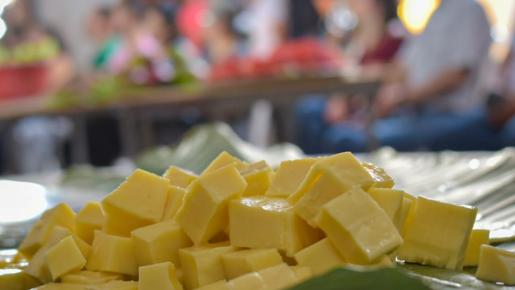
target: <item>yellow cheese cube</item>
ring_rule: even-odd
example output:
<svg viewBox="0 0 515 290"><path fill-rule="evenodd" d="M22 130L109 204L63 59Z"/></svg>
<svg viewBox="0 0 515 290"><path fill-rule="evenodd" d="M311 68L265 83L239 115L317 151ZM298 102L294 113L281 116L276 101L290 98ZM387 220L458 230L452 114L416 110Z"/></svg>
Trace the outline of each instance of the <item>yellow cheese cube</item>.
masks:
<svg viewBox="0 0 515 290"><path fill-rule="evenodd" d="M286 289L291 286L298 282L299 280L297 276L293 270L287 265L287 264L284 263L258 271L257 273L262 279L265 285L265 290L273 290Z"/></svg>
<svg viewBox="0 0 515 290"><path fill-rule="evenodd" d="M485 244L489 244L489 239L490 231L481 229L474 229L471 233L468 243L464 261L464 266L477 266L479 261L479 257L480 251L481 246Z"/></svg>
<svg viewBox="0 0 515 290"><path fill-rule="evenodd" d="M397 228L399 228L400 220L402 213L402 207L405 193L402 191L390 189L380 188L371 188L368 192L371 196L385 212Z"/></svg>
<svg viewBox="0 0 515 290"><path fill-rule="evenodd" d="M162 175L167 179L168 179L171 185L177 187L185 189L186 188L196 179L197 179L197 176L193 173L177 167L176 166L172 166L168 168L168 170Z"/></svg>
<svg viewBox="0 0 515 290"><path fill-rule="evenodd" d="M394 250L402 244L402 239L397 230L386 214L370 196L359 187L355 187L354 189L336 198L324 206L321 212L318 224L341 255L349 263L366 265L372 263L383 256Z"/></svg>
<svg viewBox="0 0 515 290"><path fill-rule="evenodd" d="M308 225L294 213L293 208L285 199L270 198L261 196L259 197L249 197L232 201L229 206L230 226L230 240L232 245L236 247L255 248L276 248L286 252L287 255L292 256L298 251L307 246L317 241L321 238L320 232Z"/></svg>
<svg viewBox="0 0 515 290"><path fill-rule="evenodd" d="M373 187L380 188L391 188L395 185L393 178L388 175L385 171L384 169L379 167L374 164L367 162L362 162L362 165L365 170L369 173L373 180Z"/></svg>
<svg viewBox="0 0 515 290"><path fill-rule="evenodd" d="M350 185L358 185L366 189L374 184L374 180L352 153L348 152L345 152L328 157L319 159L313 166L297 191L288 198L289 203L295 204L306 194L320 177L328 172L332 172L342 183Z"/></svg>
<svg viewBox="0 0 515 290"><path fill-rule="evenodd" d="M89 284L94 285L108 283L106 282L117 280L121 280L123 277L123 275L114 273L103 272L87 271L79 271L81 272L72 273L64 275L60 279L62 283L77 284Z"/></svg>
<svg viewBox="0 0 515 290"><path fill-rule="evenodd" d="M236 290L268 290L261 276L257 273L253 272L254 273L249 273L232 280L229 283L231 289Z"/></svg>
<svg viewBox="0 0 515 290"><path fill-rule="evenodd" d="M323 274L334 268L341 266L345 264L345 262L343 258L336 249L327 238L326 238L300 251L295 255L295 259L300 266L309 267L314 275Z"/></svg>
<svg viewBox="0 0 515 290"><path fill-rule="evenodd" d="M297 203L294 209L296 214L305 220L309 224L312 226L316 226L316 221L317 217L320 213L321 208L328 202L340 195L350 190L355 185L346 180L342 180L332 171L328 171L324 169L320 169L325 173L322 174L314 181L307 188L301 199Z"/></svg>
<svg viewBox="0 0 515 290"><path fill-rule="evenodd" d="M90 244L87 243L74 234L71 235L80 251L85 258L88 257L91 250L91 248Z"/></svg>
<svg viewBox="0 0 515 290"><path fill-rule="evenodd" d="M52 278L46 262L46 257L48 250L65 238L72 234L69 229L58 226L55 226L49 236L45 244L35 253L25 271L30 275L36 278L43 283L47 283L52 281Z"/></svg>
<svg viewBox="0 0 515 290"><path fill-rule="evenodd" d="M291 269L295 274L299 283L301 283L309 279L313 276L313 273L310 267L300 266L292 266Z"/></svg>
<svg viewBox="0 0 515 290"><path fill-rule="evenodd" d="M115 190L108 195L101 203L106 213L106 220L105 231L110 234L130 237L130 232L137 228L158 222L162 219L170 185L167 179L155 175L142 170L136 170L130 177Z"/></svg>
<svg viewBox="0 0 515 290"><path fill-rule="evenodd" d="M75 214L69 206L65 204L60 204L55 207L45 212L37 223L32 228L19 247L18 251L28 258L31 258L37 251L46 242L54 227L59 226L66 228L73 232L75 229Z"/></svg>
<svg viewBox="0 0 515 290"><path fill-rule="evenodd" d="M100 285L98 290L139 290L138 287L138 283L134 281L110 281L105 284L101 285Z"/></svg>
<svg viewBox="0 0 515 290"><path fill-rule="evenodd" d="M135 255L133 242L131 238L127 238L110 235L100 231L96 231L92 247L86 267L88 270L95 271L102 271L123 274L132 276L136 276L138 272L138 269Z"/></svg>
<svg viewBox="0 0 515 290"><path fill-rule="evenodd" d="M186 194L186 190L182 188L172 186L169 188L167 200L165 207L165 209L162 220L168 220L175 219L176 214L179 209L182 205Z"/></svg>
<svg viewBox="0 0 515 290"><path fill-rule="evenodd" d="M35 278L26 273L22 270L18 269L0 269L0 289L11 290L21 290L32 289L42 284Z"/></svg>
<svg viewBox="0 0 515 290"><path fill-rule="evenodd" d="M233 290L232 285L226 281L224 280L222 280L214 283L197 288L194 290Z"/></svg>
<svg viewBox="0 0 515 290"><path fill-rule="evenodd" d="M182 290L183 288L177 278L175 271L175 266L170 262L166 262L157 264L144 266L139 268L139 279L138 290Z"/></svg>
<svg viewBox="0 0 515 290"><path fill-rule="evenodd" d="M216 244L211 246L195 247L180 250L179 255L183 271L185 288L189 289L193 289L219 281L225 279L224 268L223 269L222 255L236 250L232 247L228 246L223 246L220 244Z"/></svg>
<svg viewBox="0 0 515 290"><path fill-rule="evenodd" d="M404 228L404 244L399 248L398 257L402 260L414 263L418 263L455 270L461 270L463 265L468 240L474 224L477 211L478 210L474 208L444 203L426 198L422 197L418 197L410 212Z"/></svg>
<svg viewBox="0 0 515 290"><path fill-rule="evenodd" d="M203 175L196 181L191 186L184 200L183 205L177 214L176 219L186 233L196 245L202 244L207 242L217 234L227 228L228 222L227 203L231 200L240 197L247 184L236 168L233 166L227 166Z"/></svg>
<svg viewBox="0 0 515 290"><path fill-rule="evenodd" d="M242 195L245 196L249 196L264 195L269 188L273 172L272 170L265 161L261 161L250 165L244 170L240 172L247 182L247 186L245 190Z"/></svg>
<svg viewBox="0 0 515 290"><path fill-rule="evenodd" d="M70 236L62 240L47 251L46 258L46 263L54 281L62 276L71 272L75 272L80 270L84 267L86 263L86 259L82 254L73 237Z"/></svg>
<svg viewBox="0 0 515 290"><path fill-rule="evenodd" d="M250 250L245 250L229 253L222 255L223 264L226 276L229 280L235 278L247 273L253 272L283 263L282 258L277 249L248 249Z"/></svg>
<svg viewBox="0 0 515 290"><path fill-rule="evenodd" d="M58 283L50 283L38 287L31 290L96 290L100 290L101 289L93 289L90 287L91 285L78 284Z"/></svg>
<svg viewBox="0 0 515 290"><path fill-rule="evenodd" d="M246 169L247 165L239 159L224 151L215 158L208 166L203 172L202 175L215 171L229 165L234 165L237 169L241 170Z"/></svg>
<svg viewBox="0 0 515 290"><path fill-rule="evenodd" d="M103 228L105 221L105 216L102 208L100 203L96 202L88 202L77 215L76 220L76 232L78 236L83 240L89 244L91 244L93 240L95 230L100 230Z"/></svg>
<svg viewBox="0 0 515 290"><path fill-rule="evenodd" d="M502 249L486 245L482 245L480 251L479 262L476 274L476 277L483 280L494 282L500 282L506 285L515 285L515 252Z"/></svg>
<svg viewBox="0 0 515 290"><path fill-rule="evenodd" d="M279 166L267 192L266 191L266 196L273 197L277 197L286 198L297 191L302 182L313 165L318 159L312 158L307 158L298 160L284 161Z"/></svg>
<svg viewBox="0 0 515 290"><path fill-rule="evenodd" d="M155 264L169 261L180 267L180 261L178 255L179 249L189 247L193 244L191 241L183 231L179 225L172 221L167 221L137 229L132 234L135 250L136 258L139 266Z"/></svg>
<svg viewBox="0 0 515 290"><path fill-rule="evenodd" d="M404 235L404 228L411 209L416 200L416 198L410 194L404 193L404 195L401 209L400 213L399 222L397 226L397 227L403 237Z"/></svg>

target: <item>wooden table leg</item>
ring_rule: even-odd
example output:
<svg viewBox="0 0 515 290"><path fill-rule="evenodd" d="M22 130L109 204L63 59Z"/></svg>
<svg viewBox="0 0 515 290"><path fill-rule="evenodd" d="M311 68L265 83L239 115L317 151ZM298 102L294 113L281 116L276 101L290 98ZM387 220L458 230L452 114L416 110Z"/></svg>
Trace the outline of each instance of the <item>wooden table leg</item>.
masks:
<svg viewBox="0 0 515 290"><path fill-rule="evenodd" d="M138 126L135 114L132 110L121 110L117 112L119 124L119 131L121 143L122 151L122 156L130 158L135 158L138 152Z"/></svg>
<svg viewBox="0 0 515 290"><path fill-rule="evenodd" d="M71 119L73 123L73 130L71 143L72 147L71 149L72 159L72 164L85 164L89 163L89 151L87 127L87 117L83 115L73 116Z"/></svg>

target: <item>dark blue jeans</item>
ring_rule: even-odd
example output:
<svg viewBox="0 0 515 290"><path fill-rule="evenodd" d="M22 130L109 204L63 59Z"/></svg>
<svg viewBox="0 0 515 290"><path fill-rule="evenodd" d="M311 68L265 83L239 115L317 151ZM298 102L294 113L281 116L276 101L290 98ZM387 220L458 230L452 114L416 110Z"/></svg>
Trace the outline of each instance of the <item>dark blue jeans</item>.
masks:
<svg viewBox="0 0 515 290"><path fill-rule="evenodd" d="M345 151L364 152L368 150L372 138L376 140L379 146L390 146L400 151L433 150L456 150L460 151L471 150L495 150L507 146L515 146L515 117L500 131L496 130L488 124L486 111L481 109L466 113L444 113L440 112L406 113L378 120L372 126L368 134L361 123L345 122L334 125L327 124L323 117L326 101L322 98L310 98L298 104L297 110L298 136L299 145L309 154L330 153Z"/></svg>

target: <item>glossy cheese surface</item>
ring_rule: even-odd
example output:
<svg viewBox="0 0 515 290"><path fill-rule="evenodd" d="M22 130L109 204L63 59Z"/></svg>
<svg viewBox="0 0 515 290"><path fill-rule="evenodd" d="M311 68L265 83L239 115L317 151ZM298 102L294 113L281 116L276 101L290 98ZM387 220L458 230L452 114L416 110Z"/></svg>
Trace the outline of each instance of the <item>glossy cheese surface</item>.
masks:
<svg viewBox="0 0 515 290"><path fill-rule="evenodd" d="M395 184L395 183L392 177L387 174L385 170L371 163L367 162L362 162L361 164L366 171L368 172L371 177L373 181L373 185L371 186L378 188L392 188Z"/></svg>
<svg viewBox="0 0 515 290"><path fill-rule="evenodd" d="M202 173L202 175L212 172L227 166L232 165L239 170L244 170L247 166L247 164L246 164L239 159L224 151L217 156L207 167Z"/></svg>
<svg viewBox="0 0 515 290"><path fill-rule="evenodd" d="M79 212L76 217L76 232L78 236L86 242L90 244L92 243L94 236L94 231L102 229L105 223L105 215L102 208L101 204L97 202L88 202Z"/></svg>
<svg viewBox="0 0 515 290"><path fill-rule="evenodd" d="M441 202L423 197L418 197L415 203L413 204L404 227L404 243L398 252L398 256L401 260L455 270L460 270L462 269L469 237L473 227L475 220L477 209L469 207L450 204Z"/></svg>
<svg viewBox="0 0 515 290"><path fill-rule="evenodd" d="M177 187L185 189L186 188L198 177L193 173L175 166L170 166L167 170L163 175L164 178L168 179L171 185Z"/></svg>
<svg viewBox="0 0 515 290"><path fill-rule="evenodd" d="M175 266L170 262L165 262L152 265L145 266L139 267L139 277L138 290L182 290L183 288L181 284L177 278Z"/></svg>
<svg viewBox="0 0 515 290"><path fill-rule="evenodd" d="M383 210L379 206L370 196L359 187L355 187L354 189L336 198L324 206L318 222L318 224L338 251L347 262L354 264L359 264L364 265L373 263L378 259L394 250L402 244L402 239L394 225Z"/></svg>
<svg viewBox="0 0 515 290"><path fill-rule="evenodd" d="M123 278L123 274L117 274L113 273L103 272L89 271L85 270L83 271L77 272L64 275L60 279L62 283L77 284L91 284L93 285L104 284L111 281L120 280Z"/></svg>
<svg viewBox="0 0 515 290"><path fill-rule="evenodd" d="M38 250L38 249L44 245L53 231L54 227L59 226L68 229L73 232L75 231L75 214L71 207L65 204L60 204L55 207L45 212L40 219L32 228L20 245L18 250L28 258L32 257Z"/></svg>
<svg viewBox="0 0 515 290"><path fill-rule="evenodd" d="M155 224L146 227L140 228L132 232L132 238L134 246L134 250L138 266L143 266L165 262L171 262L178 267L180 267L180 262L178 254L179 249L189 247L193 244L191 241L178 224L172 221L167 221Z"/></svg>
<svg viewBox="0 0 515 290"><path fill-rule="evenodd" d="M264 195L268 189L270 185L273 173L273 171L264 160L256 163L250 164L245 170L239 171L244 178L247 183L247 186L245 190L242 194L242 196L249 196Z"/></svg>
<svg viewBox="0 0 515 290"><path fill-rule="evenodd" d="M48 250L65 238L73 234L69 229L58 226L53 228L46 242L35 254L32 258L28 266L25 270L25 272L42 282L45 283L51 282L53 280L51 274L49 270L46 262L46 258Z"/></svg>
<svg viewBox="0 0 515 290"><path fill-rule="evenodd" d="M390 189L380 188L372 188L367 191L371 196L385 212L397 228L399 228L400 221L402 213L402 208L405 194L403 191Z"/></svg>
<svg viewBox="0 0 515 290"><path fill-rule="evenodd" d="M205 246L182 249L179 251L179 255L184 276L184 286L188 289L193 289L213 283L225 279L224 267L223 266L222 255L235 251L233 247L222 244L216 244L218 245Z"/></svg>
<svg viewBox="0 0 515 290"><path fill-rule="evenodd" d="M96 231L91 251L88 258L88 262L85 268L92 271L98 271L109 272L128 275L131 276L137 276L138 272L138 268L136 260L134 244L132 239L130 238L121 237L110 235L100 231Z"/></svg>
<svg viewBox="0 0 515 290"><path fill-rule="evenodd" d="M64 275L70 273L80 271L86 264L86 259L83 255L72 236L68 236L49 249L46 254L46 262L51 275L54 281L60 278Z"/></svg>
<svg viewBox="0 0 515 290"><path fill-rule="evenodd" d="M471 233L465 255L464 266L477 266L479 261L480 249L482 245L488 245L489 241L490 231L482 229L473 229Z"/></svg>
<svg viewBox="0 0 515 290"><path fill-rule="evenodd" d="M139 227L158 222L162 219L163 214L168 195L168 191L170 186L168 180L159 176L150 173L143 170L138 169L123 183L106 197L102 202L103 207L106 213L106 220L105 231L111 234L123 236L130 236L131 231Z"/></svg>
<svg viewBox="0 0 515 290"><path fill-rule="evenodd" d="M277 249L248 249L225 254L222 257L225 273L227 279L232 279L247 273L254 272L280 264L283 262L281 255Z"/></svg>
<svg viewBox="0 0 515 290"><path fill-rule="evenodd" d="M308 267L314 275L318 275L323 274L328 271L336 267L342 266L346 264L344 259L336 249L327 238L326 238L300 251L295 255L295 259L299 266Z"/></svg>
<svg viewBox="0 0 515 290"><path fill-rule="evenodd" d="M217 234L228 227L228 201L239 198L247 186L246 182L237 169L233 166L227 166L204 175L192 184L184 200L183 205L177 214L177 221L193 242L197 245L205 244Z"/></svg>
<svg viewBox="0 0 515 290"><path fill-rule="evenodd" d="M308 158L304 159L287 161L283 161L278 168L274 177L266 193L267 196L274 197L286 198L297 191L302 182L313 165L318 159L312 158Z"/></svg>
<svg viewBox="0 0 515 290"><path fill-rule="evenodd" d="M174 186L170 186L167 194L167 198L163 216L162 220L174 220L178 211L183 204L186 193L186 189Z"/></svg>
<svg viewBox="0 0 515 290"><path fill-rule="evenodd" d="M282 199L263 197L249 197L232 201L229 206L230 226L230 240L232 245L236 247L253 248L276 248L284 251L287 255L292 256L301 249L319 240L321 235L319 231L311 227L294 213L293 208L286 200Z"/></svg>

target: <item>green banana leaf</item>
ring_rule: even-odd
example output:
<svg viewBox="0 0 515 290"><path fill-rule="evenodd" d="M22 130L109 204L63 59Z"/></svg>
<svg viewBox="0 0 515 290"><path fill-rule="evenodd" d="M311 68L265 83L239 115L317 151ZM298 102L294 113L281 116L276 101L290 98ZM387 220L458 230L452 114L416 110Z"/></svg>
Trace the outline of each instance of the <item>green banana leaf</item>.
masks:
<svg viewBox="0 0 515 290"><path fill-rule="evenodd" d="M398 290L452 290L456 289L465 290L515 290L515 287L504 286L478 280L474 275L475 269L467 269L462 272L453 271L425 266L410 264L392 268L379 269L368 271L364 271L349 269L336 269L322 276L307 281L290 289L291 290L365 290L373 289Z"/></svg>

